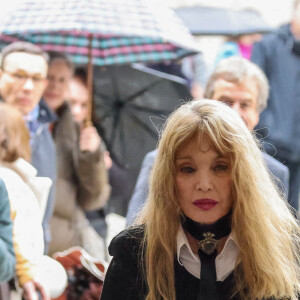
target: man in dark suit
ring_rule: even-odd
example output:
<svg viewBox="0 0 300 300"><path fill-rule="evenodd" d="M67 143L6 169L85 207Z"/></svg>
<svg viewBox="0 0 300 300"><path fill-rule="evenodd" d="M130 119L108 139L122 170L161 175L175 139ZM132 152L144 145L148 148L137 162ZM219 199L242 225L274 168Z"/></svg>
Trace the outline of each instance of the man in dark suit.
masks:
<svg viewBox="0 0 300 300"><path fill-rule="evenodd" d="M297 210L299 209L300 185L300 124L299 119L300 107L299 103L300 99L300 87L299 83L300 65L300 0L294 0L294 8L290 22L282 25L272 33L267 35L259 42L254 44L252 52L251 61L258 65L265 73L269 81L271 89L268 99L268 105L261 115L260 120L255 129L260 135L265 151L286 165L290 173L288 202Z"/></svg>
<svg viewBox="0 0 300 300"><path fill-rule="evenodd" d="M247 125L248 129L252 131L259 121L259 115L266 106L269 92L268 82L266 77L262 71L256 65L245 59L240 57L231 57L221 61L215 69L208 80L205 91L205 98L218 100L224 102L237 111ZM130 200L126 218L127 218L127 224L131 224L147 199L149 174L156 156L156 149L145 156L139 176L131 199ZM265 162L278 186L285 195L288 196L289 176L289 172L287 167L272 157L263 152Z"/></svg>

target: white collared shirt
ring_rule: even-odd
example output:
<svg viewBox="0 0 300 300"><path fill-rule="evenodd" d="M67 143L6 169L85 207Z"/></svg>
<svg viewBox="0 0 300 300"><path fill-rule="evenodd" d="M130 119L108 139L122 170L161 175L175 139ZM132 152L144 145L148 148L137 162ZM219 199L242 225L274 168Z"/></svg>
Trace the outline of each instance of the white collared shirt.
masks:
<svg viewBox="0 0 300 300"><path fill-rule="evenodd" d="M187 238L181 225L180 225L177 236L177 258L180 265L184 266L185 269L196 278L200 279L200 273L201 263L199 257L193 253ZM220 254L216 258L216 269L217 281L224 281L229 274L233 271L239 251L239 249L236 243L232 234L231 233L225 243L224 247Z"/></svg>

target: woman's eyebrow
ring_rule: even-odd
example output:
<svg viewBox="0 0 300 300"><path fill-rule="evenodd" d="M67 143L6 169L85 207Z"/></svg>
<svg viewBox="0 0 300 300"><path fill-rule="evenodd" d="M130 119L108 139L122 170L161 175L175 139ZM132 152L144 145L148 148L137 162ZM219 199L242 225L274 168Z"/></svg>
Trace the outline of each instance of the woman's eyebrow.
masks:
<svg viewBox="0 0 300 300"><path fill-rule="evenodd" d="M192 158L188 155L185 156L175 157L175 160L181 160L190 159Z"/></svg>
<svg viewBox="0 0 300 300"><path fill-rule="evenodd" d="M225 155L217 153L219 154L215 156L217 157L213 158L216 160L220 159L229 160L229 157Z"/></svg>

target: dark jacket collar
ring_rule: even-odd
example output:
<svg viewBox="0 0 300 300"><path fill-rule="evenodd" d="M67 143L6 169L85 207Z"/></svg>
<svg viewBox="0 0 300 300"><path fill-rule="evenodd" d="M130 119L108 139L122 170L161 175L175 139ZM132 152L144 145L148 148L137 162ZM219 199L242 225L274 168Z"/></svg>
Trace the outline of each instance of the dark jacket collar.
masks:
<svg viewBox="0 0 300 300"><path fill-rule="evenodd" d="M280 26L277 32L278 36L282 39L286 47L292 52L298 56L300 56L300 41L295 39L294 35L293 35L290 26L291 28L291 24L290 23Z"/></svg>
<svg viewBox="0 0 300 300"><path fill-rule="evenodd" d="M278 28L277 33L282 39L286 40L290 38L293 38L293 36L290 28L291 24L289 23L283 25Z"/></svg>
<svg viewBox="0 0 300 300"><path fill-rule="evenodd" d="M42 123L48 123L57 121L57 115L50 109L46 103L43 98L42 98L39 103L39 115L38 120Z"/></svg>

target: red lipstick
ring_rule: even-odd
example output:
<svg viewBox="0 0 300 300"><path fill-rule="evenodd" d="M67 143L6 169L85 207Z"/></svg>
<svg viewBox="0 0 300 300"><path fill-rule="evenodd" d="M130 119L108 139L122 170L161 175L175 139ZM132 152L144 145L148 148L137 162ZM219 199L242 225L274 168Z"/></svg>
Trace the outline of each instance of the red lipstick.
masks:
<svg viewBox="0 0 300 300"><path fill-rule="evenodd" d="M203 210L209 210L216 206L218 203L218 202L212 199L204 198L202 199L198 199L193 202L193 206L194 205Z"/></svg>

